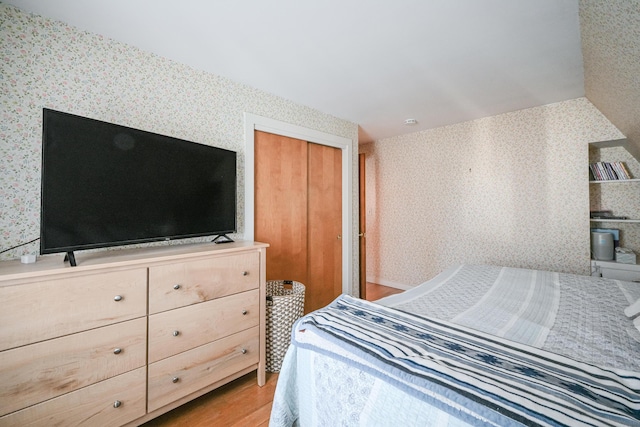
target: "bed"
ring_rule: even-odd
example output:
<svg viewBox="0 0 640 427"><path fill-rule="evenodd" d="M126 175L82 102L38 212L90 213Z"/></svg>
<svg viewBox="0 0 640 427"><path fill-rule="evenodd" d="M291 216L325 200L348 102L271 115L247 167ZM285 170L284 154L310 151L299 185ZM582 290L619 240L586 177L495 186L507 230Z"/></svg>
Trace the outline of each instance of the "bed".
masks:
<svg viewBox="0 0 640 427"><path fill-rule="evenodd" d="M372 303L342 294L329 306L302 317L293 327L291 344L282 364L271 413L270 426L451 426L586 425L597 426L640 425L640 319L634 320L640 310L640 284L600 278L533 270L481 265L454 266L411 290Z"/></svg>

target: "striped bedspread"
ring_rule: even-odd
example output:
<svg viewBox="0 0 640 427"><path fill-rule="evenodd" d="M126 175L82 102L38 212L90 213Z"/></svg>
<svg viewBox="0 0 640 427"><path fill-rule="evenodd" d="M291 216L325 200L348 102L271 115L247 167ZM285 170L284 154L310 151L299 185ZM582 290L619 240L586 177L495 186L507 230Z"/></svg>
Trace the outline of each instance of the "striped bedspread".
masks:
<svg viewBox="0 0 640 427"><path fill-rule="evenodd" d="M426 404L453 415L471 425L550 425L580 425L607 426L640 424L640 377L638 373L611 368L606 369L445 321L418 316L344 295L327 307L303 317L294 327L291 352L306 349L366 373ZM273 421L285 405L277 401L281 390L274 401ZM391 417L395 408L388 408Z"/></svg>
<svg viewBox="0 0 640 427"><path fill-rule="evenodd" d="M554 272L486 265L462 265L449 268L430 280L408 291L381 299L377 303L411 313L447 321L521 343L526 344L600 366L610 366L622 369L640 371L640 333L624 314L624 309L633 302L640 298L640 285L636 283Z"/></svg>

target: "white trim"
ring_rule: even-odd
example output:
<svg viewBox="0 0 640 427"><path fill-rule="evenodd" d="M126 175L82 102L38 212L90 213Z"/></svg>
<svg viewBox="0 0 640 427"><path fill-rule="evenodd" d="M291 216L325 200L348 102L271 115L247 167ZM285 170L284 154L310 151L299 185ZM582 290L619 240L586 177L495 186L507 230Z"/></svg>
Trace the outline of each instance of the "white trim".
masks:
<svg viewBox="0 0 640 427"><path fill-rule="evenodd" d="M244 114L245 128L245 183L244 239L254 241L254 181L255 177L254 168L255 161L254 144L254 131L257 130L303 140L314 143L340 148L342 152L342 283L343 293L351 294L353 241L352 206L353 193L352 182L352 165L353 143L351 139L334 135L245 112Z"/></svg>

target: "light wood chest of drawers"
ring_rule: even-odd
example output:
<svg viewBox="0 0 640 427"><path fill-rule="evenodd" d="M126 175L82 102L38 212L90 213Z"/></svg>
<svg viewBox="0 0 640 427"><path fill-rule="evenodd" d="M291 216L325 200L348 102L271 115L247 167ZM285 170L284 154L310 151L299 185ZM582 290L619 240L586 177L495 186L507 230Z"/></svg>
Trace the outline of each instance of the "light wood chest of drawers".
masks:
<svg viewBox="0 0 640 427"><path fill-rule="evenodd" d="M78 267L68 267L59 256L41 258L36 264L24 265L16 261L0 262L0 296L4 303L0 320L0 426L51 425L138 425L253 370L257 370L257 383L263 386L265 379L265 243L236 242L222 245L204 244L91 253L78 256Z"/></svg>

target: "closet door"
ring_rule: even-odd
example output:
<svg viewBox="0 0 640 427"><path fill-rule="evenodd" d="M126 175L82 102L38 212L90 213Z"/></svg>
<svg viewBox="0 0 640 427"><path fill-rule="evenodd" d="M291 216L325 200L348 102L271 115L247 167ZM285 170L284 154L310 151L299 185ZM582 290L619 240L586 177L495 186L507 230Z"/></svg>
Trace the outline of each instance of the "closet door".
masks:
<svg viewBox="0 0 640 427"><path fill-rule="evenodd" d="M324 306L342 293L342 208L342 169L341 165L342 153L340 149L286 137L255 131L254 143L255 163L255 209L254 240L271 244L267 252L267 280L296 280L306 285L305 313Z"/></svg>
<svg viewBox="0 0 640 427"><path fill-rule="evenodd" d="M255 210L254 239L271 245L266 252L266 280L293 280L307 284L307 207L308 203L307 190L307 142L300 140L262 132L256 131L254 140L255 164Z"/></svg>
<svg viewBox="0 0 640 427"><path fill-rule="evenodd" d="M342 207L342 154L341 149L312 143L308 143L308 242L309 264L309 282L313 285L308 293L308 297L305 302L305 313L325 306L342 293Z"/></svg>

